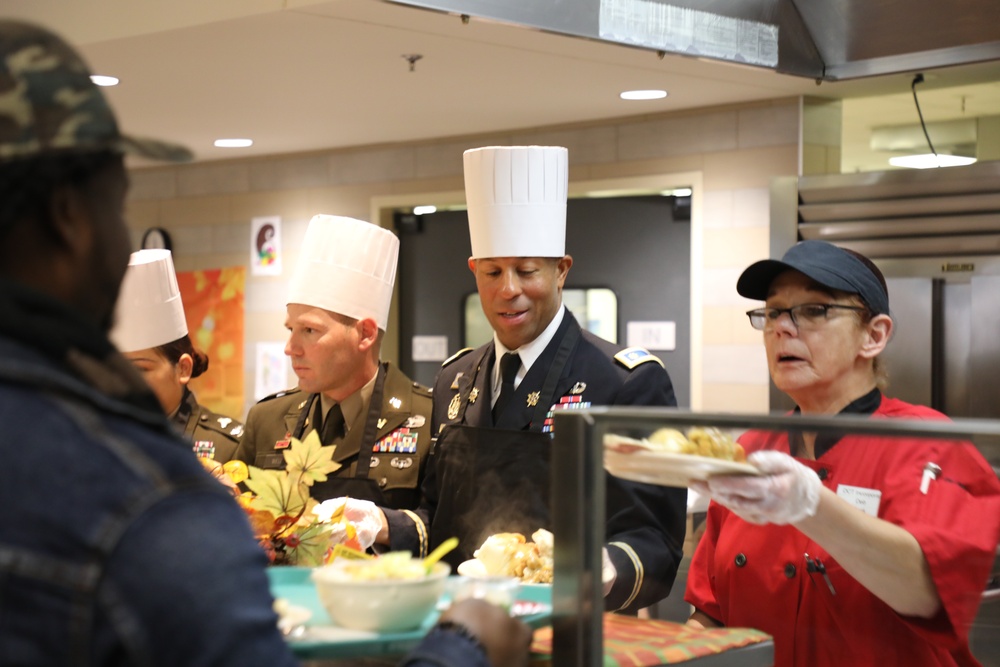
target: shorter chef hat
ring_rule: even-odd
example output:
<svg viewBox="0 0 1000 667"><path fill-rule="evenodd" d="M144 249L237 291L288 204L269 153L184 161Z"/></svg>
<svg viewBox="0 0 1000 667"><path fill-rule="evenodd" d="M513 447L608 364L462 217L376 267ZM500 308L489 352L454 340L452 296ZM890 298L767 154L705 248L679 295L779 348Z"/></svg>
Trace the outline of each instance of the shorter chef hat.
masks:
<svg viewBox="0 0 1000 667"><path fill-rule="evenodd" d="M313 217L309 222L302 249L302 255L290 280L288 302L317 307L355 319L373 318L379 329L385 331L391 301L398 256L399 240L392 232L374 224L346 217L320 214Z"/></svg>
<svg viewBox="0 0 1000 667"><path fill-rule="evenodd" d="M182 301L170 250L161 249L147 249L132 253L121 287L116 307L115 324L110 334L111 341L123 352L131 352L157 347L177 340L189 334Z"/></svg>
<svg viewBox="0 0 1000 667"><path fill-rule="evenodd" d="M533 146L487 147L468 150L464 154L465 189L473 258L500 257L561 257L565 255L565 232L568 177L568 150L563 147Z"/></svg>

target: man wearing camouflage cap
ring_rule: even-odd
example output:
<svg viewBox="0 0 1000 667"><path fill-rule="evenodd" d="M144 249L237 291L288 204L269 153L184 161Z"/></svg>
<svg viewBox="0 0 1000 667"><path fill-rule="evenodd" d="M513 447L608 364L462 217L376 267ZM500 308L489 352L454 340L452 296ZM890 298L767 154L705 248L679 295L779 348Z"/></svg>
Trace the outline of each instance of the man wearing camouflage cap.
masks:
<svg viewBox="0 0 1000 667"><path fill-rule="evenodd" d="M0 20L0 313L0 502L7 510L0 528L0 664L25 665L291 666L296 663L278 630L265 571L266 556L254 541L246 518L223 486L208 476L184 440L172 430L154 394L108 340L116 298L130 256L123 211L127 186L123 153L178 162L192 157L186 149L161 142L132 139L120 134L113 114L79 56L58 37L33 25ZM450 664L483 667L526 664L531 629L501 609L475 599L455 604L408 658L410 667Z"/></svg>
<svg viewBox="0 0 1000 667"><path fill-rule="evenodd" d="M191 158L186 149L154 141L130 139L119 132L114 115L77 54L58 37L32 25L0 20L0 313L0 503L8 509L0 526L0 663L43 665L291 665L295 662L277 628L264 567L266 558L254 540L244 515L224 487L207 475L186 443L172 430L153 393L107 339L116 298L129 259L130 245L123 213L128 182L122 156L127 153L175 161Z"/></svg>

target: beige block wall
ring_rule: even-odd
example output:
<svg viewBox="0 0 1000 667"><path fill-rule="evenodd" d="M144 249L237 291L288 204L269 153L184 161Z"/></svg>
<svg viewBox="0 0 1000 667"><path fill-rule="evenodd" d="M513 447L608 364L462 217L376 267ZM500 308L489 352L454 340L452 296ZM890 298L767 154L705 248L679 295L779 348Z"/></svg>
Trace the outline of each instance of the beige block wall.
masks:
<svg viewBox="0 0 1000 667"><path fill-rule="evenodd" d="M753 305L735 294L735 278L746 265L768 255L769 185L771 178L798 174L800 100L783 100L486 136L449 138L437 141L134 170L127 214L136 246L145 228L158 225L171 232L178 271L249 264L251 218L261 216L281 216L284 276L273 277L247 276L245 336L246 409L253 403L256 343L284 341L284 297L289 267L295 263L308 219L315 213L334 213L388 224L391 209L431 203L441 206L463 204L462 152L467 148L495 144L556 144L569 148L571 197L600 190L645 193L694 184L692 220L692 407L697 410L754 412L767 410L767 375L760 340L749 327L743 312ZM392 360L398 357L399 341L392 314L383 356ZM294 385L294 375L288 372L288 385Z"/></svg>

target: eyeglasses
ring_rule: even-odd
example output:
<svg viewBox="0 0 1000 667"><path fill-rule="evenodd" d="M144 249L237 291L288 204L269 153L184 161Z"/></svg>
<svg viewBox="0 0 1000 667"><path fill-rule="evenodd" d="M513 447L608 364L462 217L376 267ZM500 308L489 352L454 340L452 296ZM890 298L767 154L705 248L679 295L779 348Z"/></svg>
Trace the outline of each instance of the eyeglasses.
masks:
<svg viewBox="0 0 1000 667"><path fill-rule="evenodd" d="M763 308L751 310L746 312L752 327L757 330L763 330L774 325L783 313L788 313L793 325L798 329L815 329L822 325L829 317L829 310L834 309L849 310L859 312L868 312L866 307L835 304L806 303L797 305L790 308Z"/></svg>

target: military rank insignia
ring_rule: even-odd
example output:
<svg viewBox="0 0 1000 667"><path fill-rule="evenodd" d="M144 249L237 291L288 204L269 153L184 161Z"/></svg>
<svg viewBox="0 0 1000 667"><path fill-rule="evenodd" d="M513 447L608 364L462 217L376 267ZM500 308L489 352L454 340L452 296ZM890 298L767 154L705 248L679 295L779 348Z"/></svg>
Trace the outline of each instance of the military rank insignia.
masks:
<svg viewBox="0 0 1000 667"><path fill-rule="evenodd" d="M613 358L627 368L631 370L643 363L650 362L654 362L663 367L663 362L657 357L644 348L634 347L629 347L618 352Z"/></svg>
<svg viewBox="0 0 1000 667"><path fill-rule="evenodd" d="M193 444L193 450L197 457L203 458L214 459L215 447L213 441L195 441Z"/></svg>
<svg viewBox="0 0 1000 667"><path fill-rule="evenodd" d="M400 428L395 430L383 438L377 441L371 451L381 453L407 453L412 454L417 452L418 432L413 432L407 428Z"/></svg>
<svg viewBox="0 0 1000 667"><path fill-rule="evenodd" d="M544 433L550 433L553 431L554 421L553 416L556 411L561 410L572 410L590 408L591 402L587 401L583 401L581 396L578 395L562 396L557 404L551 406L544 421L542 431Z"/></svg>

